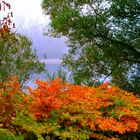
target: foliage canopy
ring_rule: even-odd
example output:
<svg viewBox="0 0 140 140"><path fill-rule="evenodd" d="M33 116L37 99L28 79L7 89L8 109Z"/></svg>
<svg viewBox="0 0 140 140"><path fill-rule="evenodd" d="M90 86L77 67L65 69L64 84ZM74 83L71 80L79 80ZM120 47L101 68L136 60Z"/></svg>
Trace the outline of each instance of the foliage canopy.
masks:
<svg viewBox="0 0 140 140"><path fill-rule="evenodd" d="M140 0L111 0L113 1L105 0L98 1L96 0L76 0L72 1L68 0L44 0L42 4L45 13L50 15L51 19L51 28L52 26L51 35L54 36L64 36L68 37L69 41L68 42L69 52L63 59L63 64L68 67L68 69L72 71L75 83L79 84L83 83L89 85L94 85L94 80L100 82L98 83L105 81L108 77L114 83L120 87L139 94L140 88L140 25Z"/></svg>

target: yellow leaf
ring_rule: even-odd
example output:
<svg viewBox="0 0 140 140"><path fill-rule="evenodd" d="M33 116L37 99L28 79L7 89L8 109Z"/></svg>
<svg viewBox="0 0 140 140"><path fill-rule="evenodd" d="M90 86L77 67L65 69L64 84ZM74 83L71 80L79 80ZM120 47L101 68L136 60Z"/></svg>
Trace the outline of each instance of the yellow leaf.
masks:
<svg viewBox="0 0 140 140"><path fill-rule="evenodd" d="M2 125L4 124L0 124L0 127L4 126Z"/></svg>

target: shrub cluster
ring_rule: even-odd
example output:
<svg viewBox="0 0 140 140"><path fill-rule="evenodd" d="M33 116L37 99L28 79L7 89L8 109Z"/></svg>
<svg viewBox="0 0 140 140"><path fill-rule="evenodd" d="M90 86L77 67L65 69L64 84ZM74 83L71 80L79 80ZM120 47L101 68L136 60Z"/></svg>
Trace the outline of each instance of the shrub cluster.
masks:
<svg viewBox="0 0 140 140"><path fill-rule="evenodd" d="M139 139L140 131L140 99L139 99L131 93L129 93L116 87L110 86L110 83L105 83L98 87L97 88L84 86L78 86L73 84L67 83L62 83L62 79L56 79L51 82L37 80L36 83L39 86L34 90L28 87L30 94L26 94L20 90L20 85L17 77L11 77L8 82L0 83L0 138L14 140L14 139L18 140L37 140L50 140L54 139L81 140L91 139L108 140Z"/></svg>

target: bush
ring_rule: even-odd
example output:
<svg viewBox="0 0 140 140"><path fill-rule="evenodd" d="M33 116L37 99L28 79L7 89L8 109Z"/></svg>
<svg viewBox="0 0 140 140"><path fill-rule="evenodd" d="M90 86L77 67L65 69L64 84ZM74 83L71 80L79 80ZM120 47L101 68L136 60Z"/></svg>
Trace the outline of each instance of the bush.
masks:
<svg viewBox="0 0 140 140"><path fill-rule="evenodd" d="M46 81L41 81L39 80L35 83L39 85L34 91L29 87L30 94L29 96L32 100L29 109L35 116L38 123L42 123L44 125L44 129L42 130L42 134L46 134L52 136L58 137L64 139L83 139L81 140L93 138L98 139L107 139L105 138L114 139L120 139L124 138L129 139L127 138L135 139L138 134L140 134L140 99L139 99L131 93L129 93L116 87L109 86L109 83L105 83L102 85L96 88L84 86L79 86L66 83L64 85L60 79L56 79L50 83Z"/></svg>
<svg viewBox="0 0 140 140"><path fill-rule="evenodd" d="M63 83L61 79L56 79L51 82L37 80L36 83L39 86L34 90L28 88L31 94L26 94L21 91L20 87L21 87L16 76L9 78L9 81L0 84L0 139L9 140L47 140L51 139L55 140L59 139L84 140L88 139L111 140L117 140L130 139L135 140L140 138L140 99L139 99L131 93L129 93L116 87L111 87L109 83L105 83L98 87L97 88L84 86L79 86L72 84L67 83Z"/></svg>
<svg viewBox="0 0 140 140"><path fill-rule="evenodd" d="M24 140L24 137L27 132L28 134L28 128L27 130L22 126L27 125L35 127L32 125L34 123L33 116L28 110L28 104L27 95L23 92L21 91L21 87L16 76L11 76L7 82L0 83L0 139L5 140Z"/></svg>

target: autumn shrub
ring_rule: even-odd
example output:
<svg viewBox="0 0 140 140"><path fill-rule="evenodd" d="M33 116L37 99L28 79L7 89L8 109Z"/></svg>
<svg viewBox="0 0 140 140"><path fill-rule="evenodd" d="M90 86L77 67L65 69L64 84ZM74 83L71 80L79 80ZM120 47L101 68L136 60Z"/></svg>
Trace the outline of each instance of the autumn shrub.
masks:
<svg viewBox="0 0 140 140"><path fill-rule="evenodd" d="M72 84L67 83L63 84L60 79L56 79L49 83L50 82L38 80L35 83L39 86L35 90L28 88L30 92L29 98L31 99L31 103L29 109L35 116L36 122L42 124L39 134L45 138L49 139L53 138L51 137L66 139L78 139L76 140L83 139L81 140L88 139L104 139L102 140L109 139L135 139L139 137L140 133L140 99L139 99L131 93L129 93L116 87L111 86L109 83L105 83L98 87L97 88L84 86L79 86Z"/></svg>
<svg viewBox="0 0 140 140"><path fill-rule="evenodd" d="M2 123L4 128L5 127L11 122L12 116L13 118L16 114L16 110L20 107L17 101L20 99L17 98L20 91L20 83L19 85L18 81L16 77L12 77L6 82L0 83L0 118L1 116L0 121L0 123Z"/></svg>
<svg viewBox="0 0 140 140"><path fill-rule="evenodd" d="M56 79L51 82L37 80L36 83L38 86L35 90L28 88L31 94L26 94L21 91L21 87L16 76L12 76L14 77L10 77L8 81L0 84L0 139L21 140L44 140L55 139L53 140L62 139L80 140L89 139L97 139L101 140L110 139L121 139L119 140L127 139L139 139L140 133L140 99L139 99L131 93L129 93L116 87L111 87L108 82L96 88L84 86L79 86L72 84L67 83L63 83L60 79Z"/></svg>
<svg viewBox="0 0 140 140"><path fill-rule="evenodd" d="M12 76L6 82L0 83L0 139L5 140L24 140L25 134L30 134L31 132L30 130L25 128L24 126L27 125L34 127L34 117L28 110L28 105L29 101L26 94L25 93L21 91L21 86L18 81L18 79L16 76Z"/></svg>

